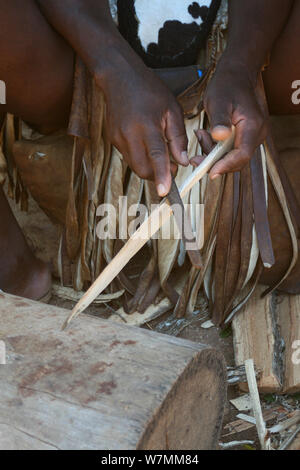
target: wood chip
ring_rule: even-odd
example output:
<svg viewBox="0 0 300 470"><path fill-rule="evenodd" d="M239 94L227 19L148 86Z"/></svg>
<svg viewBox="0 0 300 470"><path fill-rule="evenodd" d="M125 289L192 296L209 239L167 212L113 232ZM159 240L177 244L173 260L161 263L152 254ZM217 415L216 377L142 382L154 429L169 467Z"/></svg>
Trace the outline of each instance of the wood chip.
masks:
<svg viewBox="0 0 300 470"><path fill-rule="evenodd" d="M207 321L202 324L201 323L201 328L205 329L209 329L215 326L212 322L213 321L208 320L210 321Z"/></svg>
<svg viewBox="0 0 300 470"><path fill-rule="evenodd" d="M116 315L112 315L109 319L118 323L124 323L124 321L127 325L134 326L141 326L152 320L156 319L163 314L169 311L173 307L169 299L165 298L157 305L152 305L142 314L138 313L134 313L130 315L126 314L123 308L120 308L116 313Z"/></svg>
<svg viewBox="0 0 300 470"><path fill-rule="evenodd" d="M230 400L230 403L239 411L247 411L252 410L252 403L251 398L249 394L245 395L244 395L232 400Z"/></svg>
<svg viewBox="0 0 300 470"><path fill-rule="evenodd" d="M235 447L246 445L253 445L254 443L254 441L248 440L245 440L241 441L234 441L226 443L221 443L219 444L221 448L225 450L228 449Z"/></svg>

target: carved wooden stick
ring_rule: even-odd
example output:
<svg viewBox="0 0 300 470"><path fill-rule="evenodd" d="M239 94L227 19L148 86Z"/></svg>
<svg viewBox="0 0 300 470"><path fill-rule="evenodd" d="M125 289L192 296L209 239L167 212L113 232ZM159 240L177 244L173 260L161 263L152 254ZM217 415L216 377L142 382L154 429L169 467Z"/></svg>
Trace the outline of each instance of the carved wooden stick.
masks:
<svg viewBox="0 0 300 470"><path fill-rule="evenodd" d="M133 235L105 269L74 308L63 326L64 330L76 316L83 312L104 289L109 285L132 258L163 225L170 217L172 213L171 207L165 199L150 215ZM203 162L190 176L184 183L179 190L180 194L182 198L204 177L216 162L232 149L235 135L234 129L231 137L216 146Z"/></svg>

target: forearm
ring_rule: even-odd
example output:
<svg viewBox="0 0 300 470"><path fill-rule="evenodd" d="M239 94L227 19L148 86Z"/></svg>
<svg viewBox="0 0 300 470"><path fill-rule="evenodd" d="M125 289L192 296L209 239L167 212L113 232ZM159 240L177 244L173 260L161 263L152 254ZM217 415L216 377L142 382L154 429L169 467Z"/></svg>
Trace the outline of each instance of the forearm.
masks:
<svg viewBox="0 0 300 470"><path fill-rule="evenodd" d="M274 44L284 27L289 17L294 0L229 0L229 24L227 48L225 52L223 61L228 61L232 60L235 64L244 66L254 74L259 72L266 62L268 55L271 51Z"/></svg>
<svg viewBox="0 0 300 470"><path fill-rule="evenodd" d="M133 67L136 69L143 68L143 63L133 51L122 37L112 19L108 0L36 0L42 12L52 26L65 38L75 51L82 59L91 72L97 79L99 84L105 88L105 84L110 78L116 69L120 71Z"/></svg>

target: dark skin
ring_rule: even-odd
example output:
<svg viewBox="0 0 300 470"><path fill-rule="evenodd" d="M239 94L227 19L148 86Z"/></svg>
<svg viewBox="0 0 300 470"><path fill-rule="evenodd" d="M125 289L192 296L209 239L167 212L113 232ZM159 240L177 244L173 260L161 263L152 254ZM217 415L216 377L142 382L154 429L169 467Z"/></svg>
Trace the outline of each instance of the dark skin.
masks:
<svg viewBox="0 0 300 470"><path fill-rule="evenodd" d="M25 240L24 236L17 223L11 211L2 189L0 186L0 212L1 216L0 231L0 253L1 257L0 264L0 289L9 293L27 298L40 299L50 290L51 280L49 269L46 265L34 257Z"/></svg>
<svg viewBox="0 0 300 470"><path fill-rule="evenodd" d="M300 113L298 108L291 102L292 83L300 74L300 63L297 45L300 39L300 29L299 25L300 11L299 4L293 0L246 0L242 2L238 0L229 0L229 27L227 48L218 65L216 73L207 90L205 98L205 105L210 121L212 138L217 141L224 140L230 136L232 124L236 127L235 148L213 167L210 174L212 179L229 172L241 170L246 163L250 160L256 148L263 142L266 135L266 125L267 117L257 98L257 87L259 74L266 63L270 53L270 66L264 74L264 79L271 113L284 114Z"/></svg>
<svg viewBox="0 0 300 470"><path fill-rule="evenodd" d="M165 196L170 189L171 173L170 152L177 164L187 165L187 142L182 113L174 98L165 86L141 61L119 34L111 18L107 0L9 0L0 0L0 79L5 81L7 86L7 106L1 106L2 114L8 111L18 116L43 133L49 133L68 124L71 103L75 53L79 54L104 93L108 106L107 129L112 142L124 156L133 170L141 177L155 180L159 196ZM228 47L206 95L206 107L212 126L212 135L217 140L224 139L229 134L232 123L237 126L236 150L227 155L211 172L212 177L227 171L238 169L250 158L254 148L263 140L265 132L264 117L255 98L256 78L268 52L272 50L270 70L265 74L269 103L279 112L286 112L289 105L277 85L286 79L282 72L281 57L294 64L300 37L299 26L300 11L294 0L230 0L230 30ZM10 292L38 299L41 293L49 288L49 275L40 275L40 281L35 274L48 273L47 268L35 259L22 236L5 200L4 193L0 190L1 229L0 234L0 286ZM281 50L288 40L290 57ZM22 270L27 273L21 283L16 282ZM299 61L293 79L300 78ZM15 237L9 236L14 232L19 235Z"/></svg>
<svg viewBox="0 0 300 470"><path fill-rule="evenodd" d="M110 140L122 153L130 166L141 178L155 180L158 194L163 197L170 191L171 181L169 150L178 164L188 165L187 148L187 139L181 110L173 96L166 87L142 62L119 33L111 17L108 1L86 0L65 0L62 5L61 0L38 0L41 9L56 30L60 32L80 55L104 93L108 107L106 124ZM76 3L78 15L69 15L70 10ZM101 48L95 49L94 44L103 44Z"/></svg>
<svg viewBox="0 0 300 470"><path fill-rule="evenodd" d="M62 37L55 33L39 9L35 1L31 0L14 0L10 1L0 0L0 78L6 83L7 95L7 106L1 105L0 110L3 112L8 111L22 118L39 130L46 133L51 132L59 127L66 126L68 119L72 97L72 89L74 54L73 50Z"/></svg>

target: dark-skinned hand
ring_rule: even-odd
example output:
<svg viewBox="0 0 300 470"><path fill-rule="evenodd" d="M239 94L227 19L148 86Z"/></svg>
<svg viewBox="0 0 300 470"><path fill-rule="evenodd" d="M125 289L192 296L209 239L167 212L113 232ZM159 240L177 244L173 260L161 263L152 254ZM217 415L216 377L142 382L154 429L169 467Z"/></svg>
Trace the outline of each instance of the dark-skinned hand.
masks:
<svg viewBox="0 0 300 470"><path fill-rule="evenodd" d="M108 135L112 143L122 154L133 171L142 178L155 181L158 194L162 197L167 195L171 186L171 173L175 174L178 164L186 166L190 163L187 154L187 139L182 111L174 96L153 72L145 67L142 71L129 68L111 76L111 80L107 81L104 88L107 105L107 118L106 122ZM172 154L173 164L170 158Z"/></svg>
<svg viewBox="0 0 300 470"><path fill-rule="evenodd" d="M255 150L265 140L267 131L267 121L268 117L260 96L257 90L257 85L254 80L249 79L251 75L243 66L237 65L233 67L224 55L207 89L204 100L205 108L209 118L211 136L216 141L223 141L231 135L232 129L235 125L236 133L234 149L230 152L222 159L215 164L210 173L210 177L213 179L225 173L239 171L247 164L254 154Z"/></svg>

